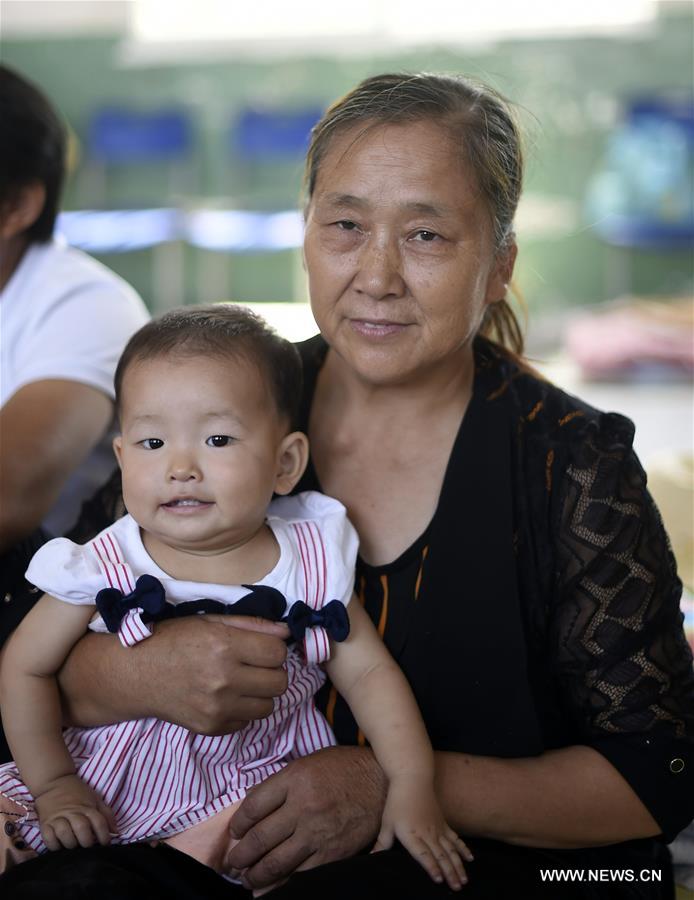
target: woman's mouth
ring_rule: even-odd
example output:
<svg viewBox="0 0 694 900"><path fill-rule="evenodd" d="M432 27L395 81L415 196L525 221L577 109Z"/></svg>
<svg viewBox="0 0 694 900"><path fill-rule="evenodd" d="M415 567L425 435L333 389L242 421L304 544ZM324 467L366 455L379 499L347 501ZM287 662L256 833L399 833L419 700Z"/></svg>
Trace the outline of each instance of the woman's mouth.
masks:
<svg viewBox="0 0 694 900"><path fill-rule="evenodd" d="M370 338L382 338L391 336L399 333L409 327L404 323L381 319L375 320L353 318L349 320L352 329L361 335Z"/></svg>

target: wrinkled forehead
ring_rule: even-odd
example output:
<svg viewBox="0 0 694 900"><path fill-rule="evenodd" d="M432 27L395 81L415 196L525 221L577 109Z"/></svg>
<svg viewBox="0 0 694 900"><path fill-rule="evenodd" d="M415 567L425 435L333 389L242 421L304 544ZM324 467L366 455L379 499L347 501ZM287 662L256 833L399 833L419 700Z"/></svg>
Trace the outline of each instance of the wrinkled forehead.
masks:
<svg viewBox="0 0 694 900"><path fill-rule="evenodd" d="M355 154L362 158L368 158L373 152L386 152L397 158L413 143L424 150L428 145L432 154L445 154L452 162L459 159L461 154L456 152L455 141L449 128L442 122L432 119L409 121L384 122L372 119L338 128L332 135L327 138L318 163L316 182L320 178L321 172L327 164L333 166L346 161Z"/></svg>
<svg viewBox="0 0 694 900"><path fill-rule="evenodd" d="M306 214L317 208L394 208L397 204L410 212L420 212L425 215L472 218L484 227L491 222L488 208L474 171L448 128L435 120L401 123L362 123L342 130L334 135L320 163L313 194L306 208Z"/></svg>

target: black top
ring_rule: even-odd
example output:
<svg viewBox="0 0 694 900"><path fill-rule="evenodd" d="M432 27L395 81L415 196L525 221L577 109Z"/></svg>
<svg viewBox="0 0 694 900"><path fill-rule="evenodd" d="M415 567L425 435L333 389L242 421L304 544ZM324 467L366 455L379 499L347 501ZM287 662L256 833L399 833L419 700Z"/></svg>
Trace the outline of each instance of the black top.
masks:
<svg viewBox="0 0 694 900"><path fill-rule="evenodd" d="M578 744L591 746L604 755L632 786L670 840L694 815L694 672L678 606L682 588L661 519L646 488L646 477L632 449L633 423L618 414L601 413L513 363L488 341L475 342L476 370L473 395L455 441L435 515L426 534L390 567L370 567L359 561L356 587L390 650L410 681L435 749L505 757L533 756L549 749ZM299 345L306 374L301 426L306 429L317 376L328 349L318 336ZM360 740L348 710L326 688L320 698L341 742L354 743ZM311 465L296 490L321 489Z"/></svg>

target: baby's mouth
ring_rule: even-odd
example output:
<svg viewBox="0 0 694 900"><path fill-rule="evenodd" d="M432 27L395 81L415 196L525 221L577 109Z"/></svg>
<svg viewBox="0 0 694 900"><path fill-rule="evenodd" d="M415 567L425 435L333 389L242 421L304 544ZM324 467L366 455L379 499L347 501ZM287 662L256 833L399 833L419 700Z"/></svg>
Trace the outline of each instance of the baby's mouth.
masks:
<svg viewBox="0 0 694 900"><path fill-rule="evenodd" d="M204 501L193 498L178 498L163 504L162 505L167 508L174 508L197 507L210 505L210 501Z"/></svg>

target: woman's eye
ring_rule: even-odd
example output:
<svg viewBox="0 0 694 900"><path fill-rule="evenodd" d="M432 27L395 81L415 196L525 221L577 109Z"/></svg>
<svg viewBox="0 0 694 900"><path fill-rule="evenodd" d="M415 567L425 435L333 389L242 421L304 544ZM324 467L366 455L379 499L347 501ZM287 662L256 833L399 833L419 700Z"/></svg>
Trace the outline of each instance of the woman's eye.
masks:
<svg viewBox="0 0 694 900"><path fill-rule="evenodd" d="M209 446L216 447L222 447L226 446L232 442L233 438L227 435L215 435L208 437L205 443Z"/></svg>
<svg viewBox="0 0 694 900"><path fill-rule="evenodd" d="M356 223L352 221L348 220L340 220L335 223L339 229L346 231L352 231L358 227Z"/></svg>
<svg viewBox="0 0 694 900"><path fill-rule="evenodd" d="M163 440L155 438L148 438L150 439L145 439L139 442L141 446L145 449L150 450L156 450L161 448L164 444Z"/></svg>
<svg viewBox="0 0 694 900"><path fill-rule="evenodd" d="M419 240L425 242L432 242L441 236L436 233L425 229L421 229L414 233L414 237Z"/></svg>

